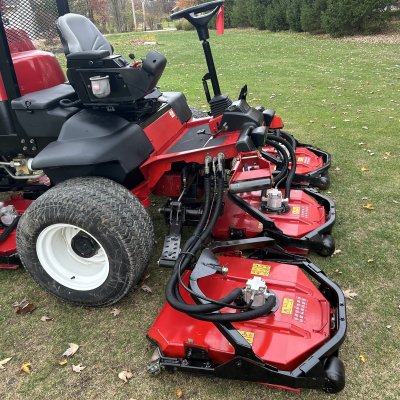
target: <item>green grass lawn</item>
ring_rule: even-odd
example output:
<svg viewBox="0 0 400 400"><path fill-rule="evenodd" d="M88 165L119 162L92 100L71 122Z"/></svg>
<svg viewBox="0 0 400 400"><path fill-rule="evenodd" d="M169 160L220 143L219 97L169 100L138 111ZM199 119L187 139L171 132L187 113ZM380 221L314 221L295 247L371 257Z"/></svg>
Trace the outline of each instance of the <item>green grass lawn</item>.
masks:
<svg viewBox="0 0 400 400"><path fill-rule="evenodd" d="M330 194L337 204L338 217L334 232L340 254L328 259L312 256L313 261L345 289L351 289L359 295L348 303L348 336L340 354L346 366L347 386L337 399L398 399L400 395L400 277L400 139L400 62L398 45L364 44L291 33L273 33L249 31L229 31L223 36L212 35L212 45L223 91L236 98L243 83L249 83L249 103L276 109L285 121L286 129L295 134L299 140L316 145L331 152L333 156ZM306 391L299 395L254 384L168 373L152 378L147 375L145 367L153 351L145 336L164 301L164 290L170 271L158 268L156 263L165 230L164 224L154 208L153 213L157 235L157 246L146 283L154 292L150 294L142 291L133 292L116 306L122 311L116 318L110 313L111 309L85 309L61 303L37 287L23 271L0 271L0 358L13 357L4 370L0 370L0 399L176 399L176 389L182 389L184 399L320 399L325 396L322 392ZM201 47L194 32L149 33L145 38L139 34L112 35L108 37L118 51L125 55L134 51L139 58L153 47L165 54L169 62L160 83L163 90L184 91L190 103L201 108L206 108L201 82L205 69ZM11 305L25 297L38 306L32 315L18 316ZM81 344L80 348L67 366L62 367L57 364L70 342ZM126 385L116 376L123 368L133 372L133 378ZM17 373L23 362L32 363L32 373L28 375ZM71 363L87 366L79 375L71 371ZM138 41L156 41L158 46L141 46ZM44 314L55 319L50 322L39 321ZM362 208L367 203L373 203L373 211Z"/></svg>

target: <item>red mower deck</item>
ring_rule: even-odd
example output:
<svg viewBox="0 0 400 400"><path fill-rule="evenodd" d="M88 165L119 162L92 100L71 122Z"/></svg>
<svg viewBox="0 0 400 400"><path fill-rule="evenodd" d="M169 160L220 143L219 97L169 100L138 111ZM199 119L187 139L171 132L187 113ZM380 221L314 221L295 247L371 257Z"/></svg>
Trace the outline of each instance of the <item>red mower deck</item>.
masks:
<svg viewBox="0 0 400 400"><path fill-rule="evenodd" d="M331 311L329 303L301 270L297 266L223 256L218 258L220 264L230 269L226 276L217 275L202 279L200 285L204 293L211 298L221 298L237 287L245 287L248 279L259 276L265 280L268 287L278 297L278 310L267 316L242 323L234 323L233 325L251 345L255 354L267 363L279 369L289 371L294 369L305 360L319 347L329 339ZM149 338L158 344L163 354L168 357L185 358L188 348L194 347L207 353L211 361L216 364L221 364L232 359L235 353L234 348L216 327L212 324L194 319L187 315L179 312L166 304L148 333ZM194 304L187 292L182 291L181 294L186 302Z"/></svg>

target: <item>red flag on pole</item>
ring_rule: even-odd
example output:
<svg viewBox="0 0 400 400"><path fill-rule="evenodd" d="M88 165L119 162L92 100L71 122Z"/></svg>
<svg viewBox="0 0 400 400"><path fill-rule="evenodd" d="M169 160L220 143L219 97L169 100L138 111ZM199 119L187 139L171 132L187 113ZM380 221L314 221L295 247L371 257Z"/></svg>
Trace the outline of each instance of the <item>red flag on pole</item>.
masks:
<svg viewBox="0 0 400 400"><path fill-rule="evenodd" d="M221 35L224 34L224 3L220 8L217 15L216 20L216 28L217 34Z"/></svg>

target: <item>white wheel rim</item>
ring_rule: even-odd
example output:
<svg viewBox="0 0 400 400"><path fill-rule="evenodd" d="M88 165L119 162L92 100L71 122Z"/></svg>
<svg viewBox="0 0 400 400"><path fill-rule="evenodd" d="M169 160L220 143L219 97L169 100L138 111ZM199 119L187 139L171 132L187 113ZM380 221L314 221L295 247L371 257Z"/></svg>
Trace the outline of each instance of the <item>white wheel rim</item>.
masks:
<svg viewBox="0 0 400 400"><path fill-rule="evenodd" d="M44 229L39 235L36 245L36 250L39 261L46 272L56 281L67 288L79 291L87 291L95 289L101 286L107 278L109 273L109 262L108 257L102 245L90 234L86 231L73 225L67 224L53 224ZM74 236L80 232L82 232L89 236L98 244L99 248L96 254L90 258L84 258L78 255L72 248L71 243Z"/></svg>

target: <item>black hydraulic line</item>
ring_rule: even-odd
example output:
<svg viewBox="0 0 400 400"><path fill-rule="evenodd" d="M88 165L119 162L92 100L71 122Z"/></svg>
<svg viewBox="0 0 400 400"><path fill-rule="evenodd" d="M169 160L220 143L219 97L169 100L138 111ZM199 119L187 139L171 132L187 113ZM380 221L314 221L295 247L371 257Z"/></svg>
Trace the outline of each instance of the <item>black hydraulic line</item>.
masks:
<svg viewBox="0 0 400 400"><path fill-rule="evenodd" d="M282 163L281 161L282 166L281 170L277 176L274 179L275 182L279 182L285 177L288 172L289 166L289 160L288 156L286 152L279 143L273 140L269 139L265 141L265 143L275 148L278 153L281 157L282 159ZM266 159L265 152L261 151L261 155Z"/></svg>
<svg viewBox="0 0 400 400"><path fill-rule="evenodd" d="M277 137L281 137L286 140L290 143L291 143L293 149L296 150L297 144L295 139L293 136L286 132L278 129L279 133L277 131Z"/></svg>
<svg viewBox="0 0 400 400"><path fill-rule="evenodd" d="M246 321L264 316L270 313L276 304L276 298L273 294L267 298L267 299L264 305L244 312L238 313L224 313L226 314L216 313L208 315L204 315L197 313L189 315L192 317L201 320L205 321L214 322L237 322Z"/></svg>
<svg viewBox="0 0 400 400"><path fill-rule="evenodd" d="M229 322L244 321L257 318L266 315L271 312L276 303L276 298L273 296L269 297L263 306L251 309L251 304L246 307L231 305L232 302L242 295L242 289L238 288L234 290L222 299L216 300L210 299L190 290L193 296L208 302L207 304L188 304L184 301L179 292L179 283L187 288L182 281L180 275L185 271L194 255L201 246L203 241L209 236L220 213L222 205L224 182L222 170L218 172L217 198L209 220L207 225L197 240L189 240L189 244L185 245L180 257L177 262L172 276L167 285L166 291L167 301L172 307L193 317L202 320L213 322ZM221 314L217 312L226 307L242 310L247 310L242 312L229 314Z"/></svg>
<svg viewBox="0 0 400 400"><path fill-rule="evenodd" d="M291 161L291 167L285 183L285 198L290 199L290 191L293 180L295 175L297 163L296 164L296 159L295 154L293 148L289 142L282 138L271 134L267 134L267 140L274 140L282 144L286 147L289 152L290 157Z"/></svg>
<svg viewBox="0 0 400 400"><path fill-rule="evenodd" d="M202 215L191 236L185 244L181 252L187 252L191 245L194 240L199 239L202 232L208 220L211 210L212 205L211 196L211 186L210 167L210 163L212 163L212 157L206 157L205 164L205 169L206 171L204 179L204 186L205 194L204 192L205 201Z"/></svg>
<svg viewBox="0 0 400 400"><path fill-rule="evenodd" d="M17 227L20 216L17 216L9 226L5 227L4 231L0 234L0 243L4 242L10 235L15 228Z"/></svg>
<svg viewBox="0 0 400 400"><path fill-rule="evenodd" d="M167 284L166 291L166 297L169 304L174 308L185 313L207 313L216 311L231 303L242 293L241 289L236 289L223 298L218 300L219 302L227 304L221 305L214 304L190 305L185 303L179 294L178 289L179 274L183 272L187 267L193 255L198 251L201 246L201 244L209 235L217 219L220 215L222 204L224 184L223 176L218 176L218 190L216 204L207 226L203 231L198 239L188 246L185 245L181 254L183 258L178 258L173 274Z"/></svg>

